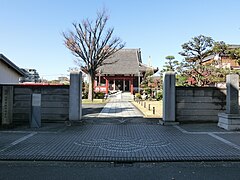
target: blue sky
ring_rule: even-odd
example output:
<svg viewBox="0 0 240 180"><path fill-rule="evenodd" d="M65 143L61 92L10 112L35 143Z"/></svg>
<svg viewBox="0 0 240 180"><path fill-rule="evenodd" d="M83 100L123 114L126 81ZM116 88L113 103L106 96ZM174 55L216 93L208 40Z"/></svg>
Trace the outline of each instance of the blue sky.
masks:
<svg viewBox="0 0 240 180"><path fill-rule="evenodd" d="M240 13L239 9L240 5L240 0L163 0L123 0L119 1L111 0L12 0L0 0L0 52L6 56L18 66L24 68L36 68L42 78L51 79L68 74L67 69L76 65L73 62L75 58L63 44L62 32L72 29L72 22L79 22L85 18L94 19L96 16L96 11L104 7L108 10L110 18L107 26L115 28L114 34L122 39L126 44L126 48L141 48L142 54L143 62L148 63L148 57L151 56L152 64L156 67L160 68L164 63L165 57L169 55L174 55L179 61L183 58L177 53L181 51L181 45L189 40L193 37L201 34L212 37L216 41L222 40L229 44L240 44Z"/></svg>

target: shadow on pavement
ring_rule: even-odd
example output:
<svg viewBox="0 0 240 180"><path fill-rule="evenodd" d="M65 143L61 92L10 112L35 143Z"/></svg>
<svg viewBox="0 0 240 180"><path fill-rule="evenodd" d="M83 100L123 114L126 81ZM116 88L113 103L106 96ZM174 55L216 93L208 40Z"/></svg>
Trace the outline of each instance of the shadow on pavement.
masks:
<svg viewBox="0 0 240 180"><path fill-rule="evenodd" d="M83 104L83 108L82 113L83 116L94 114L96 114L100 113L103 108L105 105L106 104Z"/></svg>

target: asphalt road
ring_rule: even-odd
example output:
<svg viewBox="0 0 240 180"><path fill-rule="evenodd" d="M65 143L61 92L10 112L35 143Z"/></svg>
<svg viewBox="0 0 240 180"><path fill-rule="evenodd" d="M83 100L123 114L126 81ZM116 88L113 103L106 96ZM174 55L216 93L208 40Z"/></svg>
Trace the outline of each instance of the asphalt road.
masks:
<svg viewBox="0 0 240 180"><path fill-rule="evenodd" d="M36 180L49 179L53 180L70 179L104 179L115 180L122 179L126 180L139 179L156 179L185 180L192 179L196 180L209 179L214 180L229 179L234 180L240 179L240 162L170 162L148 163L135 163L131 164L111 163L80 162L56 162L18 161L0 161L0 179L9 179L7 180L15 179L22 180L20 179L29 180L27 179Z"/></svg>

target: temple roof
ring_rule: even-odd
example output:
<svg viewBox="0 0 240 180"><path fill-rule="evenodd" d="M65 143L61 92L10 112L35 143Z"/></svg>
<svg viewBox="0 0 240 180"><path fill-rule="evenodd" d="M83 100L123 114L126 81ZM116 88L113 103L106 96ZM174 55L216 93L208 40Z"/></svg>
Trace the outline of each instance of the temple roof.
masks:
<svg viewBox="0 0 240 180"><path fill-rule="evenodd" d="M140 49L122 49L117 52L111 57L106 60L105 63L112 63L110 64L106 64L101 67L100 66L101 72L101 74L107 74L116 75L114 74L127 75L131 74L134 75L138 75L140 71L141 72L147 71L146 70L147 68L151 68L142 63L141 54L141 53Z"/></svg>

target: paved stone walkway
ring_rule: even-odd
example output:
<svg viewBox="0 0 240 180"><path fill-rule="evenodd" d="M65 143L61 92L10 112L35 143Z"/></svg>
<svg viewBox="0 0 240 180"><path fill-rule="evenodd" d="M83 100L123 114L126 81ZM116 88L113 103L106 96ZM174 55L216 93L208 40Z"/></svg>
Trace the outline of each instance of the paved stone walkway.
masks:
<svg viewBox="0 0 240 180"><path fill-rule="evenodd" d="M199 161L208 160L240 160L240 132L231 132L218 128L216 124L188 124L173 126L161 126L155 120L151 123L147 123L148 119L135 116L142 115L128 102L112 101L107 104L98 117L91 118L96 121L100 119L104 122L119 119L117 124L115 120L107 124L102 123L98 124L83 123L67 126L63 123L59 124L44 124L40 129L31 129L22 127L17 129L0 131L0 160L53 160L76 161L118 161L122 162L143 161L191 161L195 160ZM134 119L134 124L129 122Z"/></svg>
<svg viewBox="0 0 240 180"><path fill-rule="evenodd" d="M87 161L176 161L191 161L195 160L199 161L206 160L240 160L240 147L239 132L227 132L218 128L211 124L206 125L201 127L201 131L188 131L184 125L180 126L141 125L137 124L124 125L82 125L67 127L60 124L57 129L53 124L52 127L44 127L37 130L24 129L16 131L0 131L0 160L54 160ZM191 125L192 127L198 125Z"/></svg>
<svg viewBox="0 0 240 180"><path fill-rule="evenodd" d="M117 117L143 117L143 115L134 105L127 101L111 100L113 101L111 101L105 105L105 106L99 114L98 117L112 117L110 118Z"/></svg>

